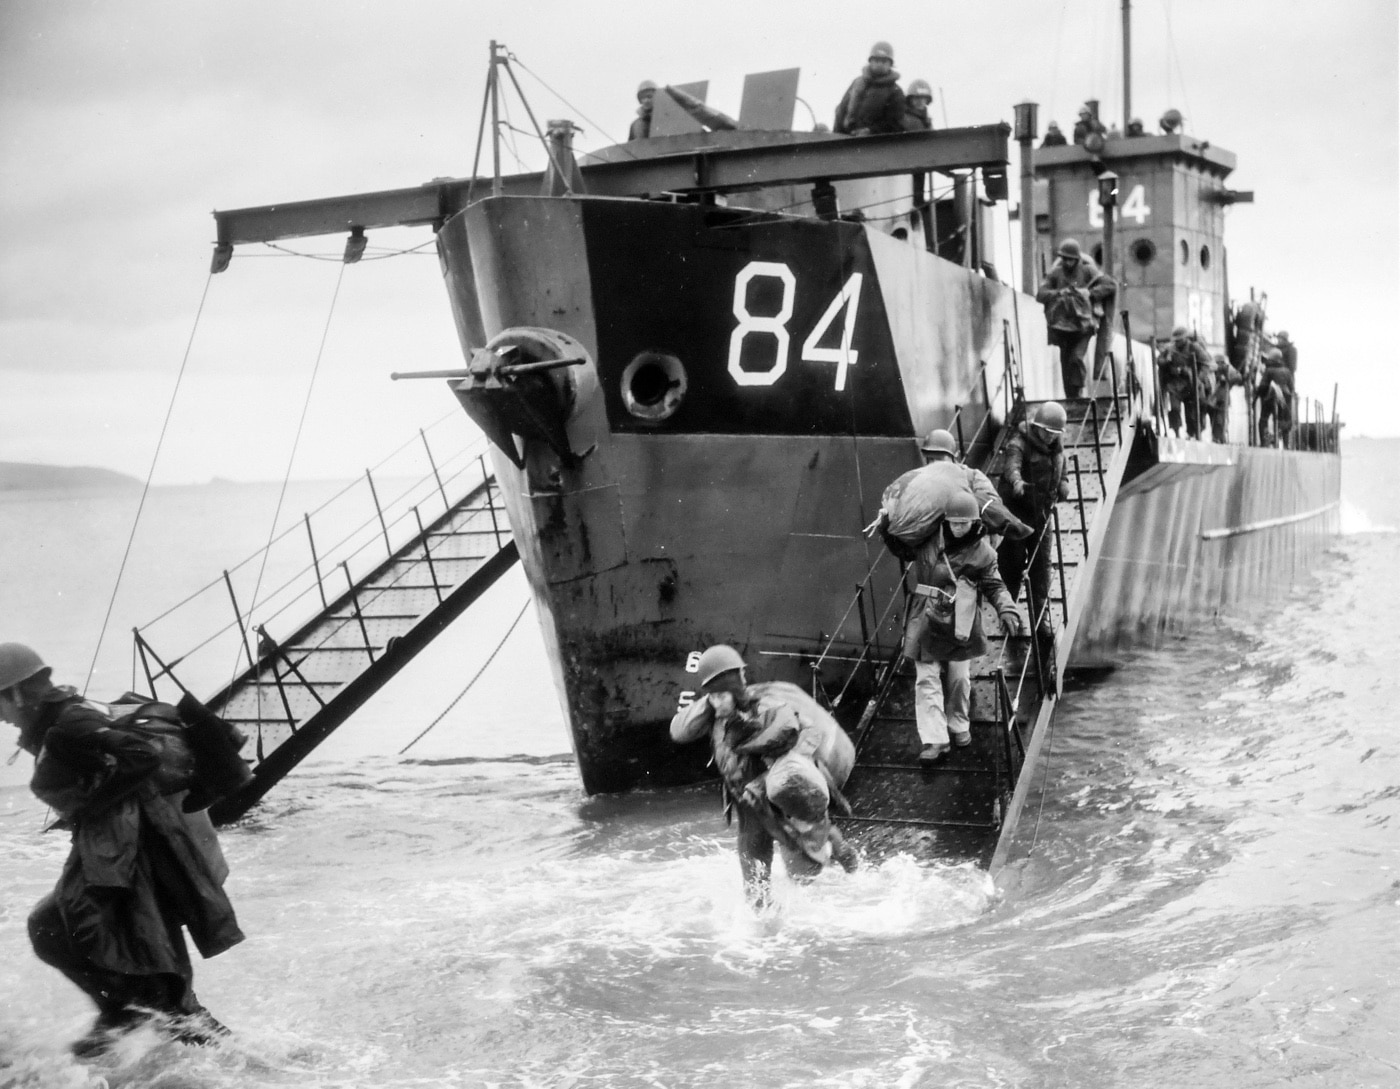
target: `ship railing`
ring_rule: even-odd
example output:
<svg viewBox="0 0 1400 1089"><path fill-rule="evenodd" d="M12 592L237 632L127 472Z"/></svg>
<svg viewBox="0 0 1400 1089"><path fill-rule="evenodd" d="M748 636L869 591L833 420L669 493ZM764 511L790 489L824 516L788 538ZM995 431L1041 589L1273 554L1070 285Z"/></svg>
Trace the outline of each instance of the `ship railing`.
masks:
<svg viewBox="0 0 1400 1089"><path fill-rule="evenodd" d="M280 647L265 628L275 623L290 631L325 611L351 587L412 541L421 538L434 585L439 583L424 529L492 479L485 439L475 432L463 433L468 425L460 412L452 411L422 430L319 503L270 533L269 541L145 623L133 628L132 688L144 680L146 692L158 696L158 684L173 685L180 693L222 690L239 671L279 655ZM498 550L511 538L494 502L487 501L490 529L484 530ZM165 656L156 645L188 647L176 656Z"/></svg>

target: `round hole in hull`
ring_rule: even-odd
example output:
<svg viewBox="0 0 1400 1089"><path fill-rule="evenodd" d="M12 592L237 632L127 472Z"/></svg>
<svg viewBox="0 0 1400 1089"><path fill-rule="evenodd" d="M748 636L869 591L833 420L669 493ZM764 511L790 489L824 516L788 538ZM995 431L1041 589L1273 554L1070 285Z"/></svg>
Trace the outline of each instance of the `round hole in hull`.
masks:
<svg viewBox="0 0 1400 1089"><path fill-rule="evenodd" d="M659 423L671 417L679 408L686 394L688 380L685 368L678 358L667 353L652 351L645 351L638 354L626 367L621 378L621 393L626 410L637 419L651 423Z"/></svg>

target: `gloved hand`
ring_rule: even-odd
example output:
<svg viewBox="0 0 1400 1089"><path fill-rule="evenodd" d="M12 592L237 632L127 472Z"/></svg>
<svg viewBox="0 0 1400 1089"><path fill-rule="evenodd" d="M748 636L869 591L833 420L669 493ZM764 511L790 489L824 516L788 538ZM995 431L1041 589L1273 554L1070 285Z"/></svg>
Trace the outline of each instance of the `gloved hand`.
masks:
<svg viewBox="0 0 1400 1089"><path fill-rule="evenodd" d="M1024 637L1027 633L1027 628L1018 610L999 614L1004 634L1009 638L1014 637Z"/></svg>
<svg viewBox="0 0 1400 1089"><path fill-rule="evenodd" d="M1016 480L1012 486L1013 494L1018 497L1024 496L1026 489L1026 485L1024 480Z"/></svg>

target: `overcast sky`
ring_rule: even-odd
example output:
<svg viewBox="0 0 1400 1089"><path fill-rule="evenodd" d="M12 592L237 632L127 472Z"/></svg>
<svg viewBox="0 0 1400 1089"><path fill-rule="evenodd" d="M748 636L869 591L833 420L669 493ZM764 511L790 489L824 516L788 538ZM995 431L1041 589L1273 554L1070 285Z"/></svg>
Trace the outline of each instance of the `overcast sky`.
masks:
<svg viewBox="0 0 1400 1089"><path fill-rule="evenodd" d="M102 465L145 476L206 283L215 209L408 185L469 172L490 38L508 44L537 117L573 116L589 149L625 136L640 78L677 83L709 79L711 104L736 115L745 72L801 67L800 93L824 122L876 38L892 41L904 83L922 75L939 91L934 118L957 126L1010 120L1013 102L1038 100L1042 119L1070 123L1082 98L1101 97L1106 119L1120 122L1119 0L980 0L976 3L648 2L213 0L3 0L0 24L0 460ZM1227 232L1232 289L1267 289L1274 328L1287 327L1300 347L1301 391L1330 403L1335 380L1349 434L1399 434L1400 364L1396 357L1397 267L1397 25L1395 1L1135 0L1134 111L1150 123L1171 105L1186 114L1188 131L1238 154L1232 186L1256 191L1256 203L1230 209ZM283 475L341 268L249 246L210 284L156 480L277 479ZM431 246L425 252L360 264L345 270L293 475L350 476L455 406L439 382L389 383L389 370L460 366L460 354ZM372 254L431 241L429 231L383 232L371 238ZM292 243L300 252L338 253L340 238ZM534 169L540 157L520 135L519 154Z"/></svg>

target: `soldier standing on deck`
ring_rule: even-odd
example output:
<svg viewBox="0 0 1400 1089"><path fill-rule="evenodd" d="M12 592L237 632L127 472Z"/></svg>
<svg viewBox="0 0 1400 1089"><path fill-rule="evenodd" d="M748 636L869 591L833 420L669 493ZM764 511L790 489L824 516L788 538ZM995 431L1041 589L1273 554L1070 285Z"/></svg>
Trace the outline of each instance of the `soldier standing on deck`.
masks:
<svg viewBox="0 0 1400 1089"><path fill-rule="evenodd" d="M1228 438L1229 392L1232 387L1242 385L1244 380L1223 354L1213 358L1214 386L1204 400L1204 413L1210 422L1212 438L1216 443L1227 443Z"/></svg>
<svg viewBox="0 0 1400 1089"><path fill-rule="evenodd" d="M628 140L631 141L648 138L650 134L650 127L657 85L652 80L644 80L638 87L636 95L639 104L636 117L630 125Z"/></svg>
<svg viewBox="0 0 1400 1089"><path fill-rule="evenodd" d="M1158 357L1159 384L1164 398L1168 425L1175 434L1180 434L1184 412L1187 435L1198 438L1203 412L1201 390L1203 386L1209 391L1214 388L1212 359L1204 346L1184 325L1173 329L1171 342L1163 348Z"/></svg>
<svg viewBox="0 0 1400 1089"><path fill-rule="evenodd" d="M892 45L880 40L872 47L867 65L846 91L837 107L833 128L834 133L855 135L904 132L906 109L905 95L898 83L899 73L894 70Z"/></svg>
<svg viewBox="0 0 1400 1089"><path fill-rule="evenodd" d="M1091 259L1084 255L1077 240L1070 238L1059 244L1057 259L1037 291L1036 299L1045 306L1049 343L1059 348L1063 384L1066 397L1077 398L1082 395L1087 376L1085 357L1090 339L1096 331L1105 309L1116 295L1116 285L1112 279L1102 273Z"/></svg>
<svg viewBox="0 0 1400 1089"><path fill-rule="evenodd" d="M932 129L932 122L928 111L933 97L931 87L925 79L915 79L911 84L906 95L906 112L904 117L903 126L906 131L923 131Z"/></svg>

